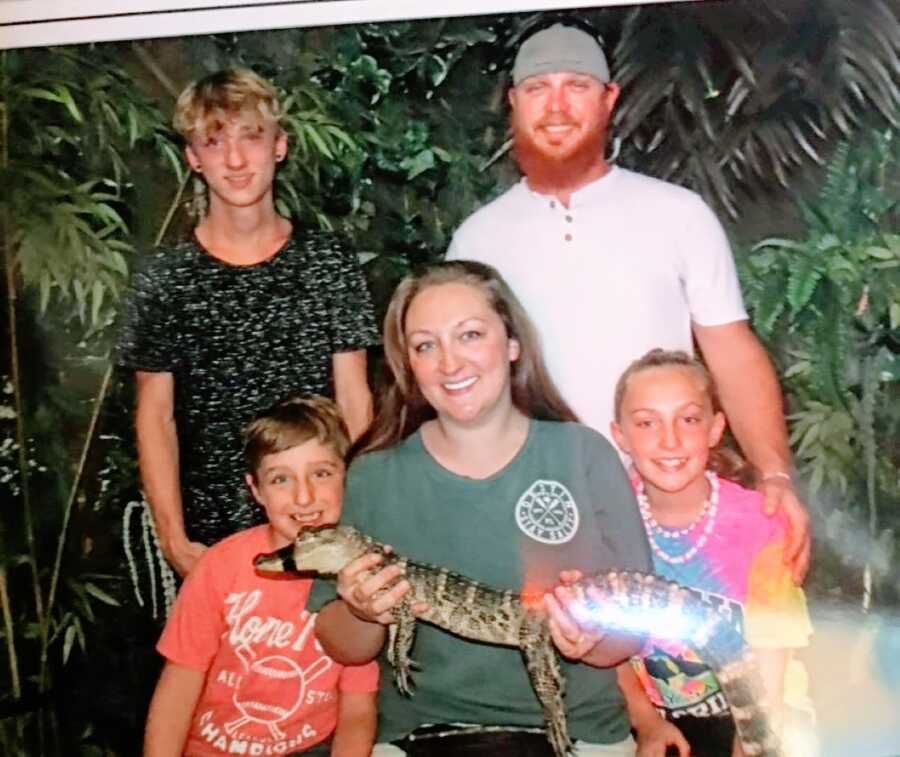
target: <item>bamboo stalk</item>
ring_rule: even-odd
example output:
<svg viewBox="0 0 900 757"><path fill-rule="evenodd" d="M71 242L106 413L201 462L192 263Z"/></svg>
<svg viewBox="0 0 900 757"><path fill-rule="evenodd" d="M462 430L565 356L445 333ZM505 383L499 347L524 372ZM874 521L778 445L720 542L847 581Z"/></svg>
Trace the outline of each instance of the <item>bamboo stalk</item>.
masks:
<svg viewBox="0 0 900 757"><path fill-rule="evenodd" d="M176 100L179 95L180 91L162 69L153 56L140 42L135 41L131 43L132 49L141 62L171 96Z"/></svg>
<svg viewBox="0 0 900 757"><path fill-rule="evenodd" d="M866 481L867 501L869 512L869 532L872 539L877 537L879 524L877 494L876 490L877 484L877 448L875 434L875 400L879 382L875 355L866 355L862 362L862 383L863 393L861 405L862 422L865 426L863 437L866 474Z"/></svg>
<svg viewBox="0 0 900 757"><path fill-rule="evenodd" d="M55 600L69 521L71 514L81 483L84 470L92 444L101 409L108 392L113 370L113 364L111 361L106 370L97 395L94 402L94 406L75 476L70 489L68 499L64 510L63 521L59 535L47 603L47 609L45 618L50 618ZM46 672L47 652L47 644L43 644L41 656L41 680Z"/></svg>
<svg viewBox="0 0 900 757"><path fill-rule="evenodd" d="M64 512L64 519L60 531L54 563L45 617L48 623L55 600L70 517L81 483L89 452L92 446L101 409L108 394L115 365L111 361L106 370L94 402L94 407L74 479L72 483ZM154 248L160 244L174 216L185 188L190 178L189 172L182 181L160 227L154 242ZM40 668L40 681L44 682L47 668L49 645L45 640L49 638L49 625L42 636Z"/></svg>
<svg viewBox="0 0 900 757"><path fill-rule="evenodd" d="M877 538L878 526L878 509L876 491L877 452L875 440L874 414L875 396L878 386L878 379L874 356L867 354L862 360L861 373L862 395L860 406L860 418L866 474L866 487L868 510L868 528L872 547ZM867 559L864 568L862 609L865 614L871 611L874 579L871 559ZM871 550L867 553L871 556Z"/></svg>
<svg viewBox="0 0 900 757"><path fill-rule="evenodd" d="M14 699L18 700L22 698L21 684L18 669L18 660L15 647L14 631L5 565L0 570L0 603L2 610L10 668L11 684Z"/></svg>
<svg viewBox="0 0 900 757"><path fill-rule="evenodd" d="M17 327L17 298L15 261L12 246L8 207L4 204L0 218L0 243L4 264L7 293L7 316L8 320L11 378L16 416L16 438L18 446L18 462L24 527L30 566L36 618L41 634L42 645L46 640L45 634L44 609L37 559L30 494L25 427L25 410L23 398ZM9 117L6 100L8 88L7 71L8 51L3 51L0 60L0 76L3 99L0 103L0 167L5 170L9 163L8 139ZM10 654L11 665L16 660L13 635L9 633L7 644Z"/></svg>
<svg viewBox="0 0 900 757"><path fill-rule="evenodd" d="M187 172L181 182L175 197L170 205L162 224L154 241L154 247L158 247L161 243L168 228L174 216L185 189L192 176L192 172Z"/></svg>

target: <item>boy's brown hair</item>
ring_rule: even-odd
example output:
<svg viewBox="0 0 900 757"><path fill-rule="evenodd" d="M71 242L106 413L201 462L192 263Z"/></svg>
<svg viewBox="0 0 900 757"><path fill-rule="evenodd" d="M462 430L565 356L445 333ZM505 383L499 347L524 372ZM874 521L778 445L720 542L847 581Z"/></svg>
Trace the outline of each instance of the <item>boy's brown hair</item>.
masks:
<svg viewBox="0 0 900 757"><path fill-rule="evenodd" d="M176 103L173 118L173 127L188 143L198 134L202 137L220 131L234 116L247 115L256 118L262 123L279 123L282 113L277 91L273 85L251 70L243 68L227 68L211 74L189 85L181 94Z"/></svg>
<svg viewBox="0 0 900 757"><path fill-rule="evenodd" d="M244 452L249 472L255 478L264 456L281 452L314 439L327 446L331 447L341 460L345 460L350 444L349 433L336 403L322 396L298 397L288 398L257 414L244 430Z"/></svg>

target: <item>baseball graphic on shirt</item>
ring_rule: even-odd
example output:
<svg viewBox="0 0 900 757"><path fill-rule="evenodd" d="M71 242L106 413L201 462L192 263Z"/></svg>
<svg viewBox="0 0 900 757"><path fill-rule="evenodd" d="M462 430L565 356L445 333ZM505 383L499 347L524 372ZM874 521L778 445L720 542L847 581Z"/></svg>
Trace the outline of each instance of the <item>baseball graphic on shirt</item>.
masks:
<svg viewBox="0 0 900 757"><path fill-rule="evenodd" d="M573 497L565 485L557 481L536 480L518 500L515 510L516 522L521 531L533 539L546 544L561 544L570 541L577 531L579 523L579 513Z"/></svg>
<svg viewBox="0 0 900 757"><path fill-rule="evenodd" d="M332 663L331 658L321 657L304 670L292 659L282 655L273 655L254 661L249 667L248 671L233 696L233 704L242 716L224 725L227 734L233 735L246 724L253 723L264 726L273 739L283 739L285 734L278 725L294 714L303 701L308 684L328 669Z"/></svg>

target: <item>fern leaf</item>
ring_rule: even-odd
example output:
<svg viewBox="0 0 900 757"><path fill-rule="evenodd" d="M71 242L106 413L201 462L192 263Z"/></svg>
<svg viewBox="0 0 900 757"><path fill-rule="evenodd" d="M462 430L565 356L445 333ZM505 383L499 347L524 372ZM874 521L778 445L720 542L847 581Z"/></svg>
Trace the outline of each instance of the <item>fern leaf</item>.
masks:
<svg viewBox="0 0 900 757"><path fill-rule="evenodd" d="M819 197L820 203L825 206L837 206L845 201L846 184L849 171L850 143L846 140L842 140L836 146L826 167L823 185Z"/></svg>
<svg viewBox="0 0 900 757"><path fill-rule="evenodd" d="M753 320L755 329L764 339L768 339L772 334L776 323L785 310L785 300L784 293L787 279L786 272L782 269L773 272L766 282L766 286L759 291L753 310Z"/></svg>
<svg viewBox="0 0 900 757"><path fill-rule="evenodd" d="M849 343L847 321L842 311L843 305L842 298L838 288L828 282L822 297L823 311L815 324L813 331L812 374L814 386L818 395L835 407L848 405L847 389L844 371L848 355Z"/></svg>
<svg viewBox="0 0 900 757"><path fill-rule="evenodd" d="M793 316L805 308L812 298L818 284L824 274L826 267L826 261L808 253L795 257L790 271L786 288L786 298Z"/></svg>

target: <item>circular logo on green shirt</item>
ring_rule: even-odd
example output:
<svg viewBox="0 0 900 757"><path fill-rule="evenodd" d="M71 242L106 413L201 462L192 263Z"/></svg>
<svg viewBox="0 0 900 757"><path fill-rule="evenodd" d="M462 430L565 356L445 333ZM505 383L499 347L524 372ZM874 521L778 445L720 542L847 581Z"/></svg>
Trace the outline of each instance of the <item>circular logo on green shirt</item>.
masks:
<svg viewBox="0 0 900 757"><path fill-rule="evenodd" d="M579 527L579 512L571 493L564 485L556 481L538 480L532 484L517 502L515 512L517 525L527 535L537 541L548 544L560 544L570 541Z"/></svg>

